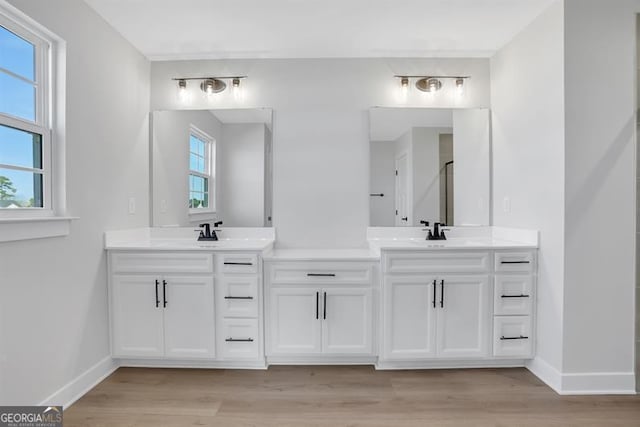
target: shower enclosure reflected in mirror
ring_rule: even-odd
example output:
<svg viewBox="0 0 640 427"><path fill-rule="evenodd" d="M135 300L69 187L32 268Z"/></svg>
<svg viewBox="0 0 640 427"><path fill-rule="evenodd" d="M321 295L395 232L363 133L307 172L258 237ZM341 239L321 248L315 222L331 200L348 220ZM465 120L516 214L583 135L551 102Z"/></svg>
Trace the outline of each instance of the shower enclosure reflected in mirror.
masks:
<svg viewBox="0 0 640 427"><path fill-rule="evenodd" d="M224 226L243 227L257 227L272 226L272 110L267 108L253 109L185 110L151 112L152 129L151 140L151 222L153 226L188 226L222 219Z"/></svg>
<svg viewBox="0 0 640 427"><path fill-rule="evenodd" d="M420 226L420 221L437 222L453 225L490 225L490 147L489 110L484 109L371 108L370 113L370 226Z"/></svg>

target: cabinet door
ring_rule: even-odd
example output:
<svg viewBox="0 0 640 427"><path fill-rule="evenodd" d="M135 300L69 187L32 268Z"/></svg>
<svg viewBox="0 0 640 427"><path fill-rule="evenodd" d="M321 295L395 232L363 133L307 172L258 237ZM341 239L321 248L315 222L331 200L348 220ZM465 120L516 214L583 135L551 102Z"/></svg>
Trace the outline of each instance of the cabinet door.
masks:
<svg viewBox="0 0 640 427"><path fill-rule="evenodd" d="M384 280L383 329L383 338L382 353L386 359L415 360L434 357L436 353L435 344L435 316L436 310L433 306L435 299L433 282L434 278L426 276L412 276L400 277L386 276Z"/></svg>
<svg viewBox="0 0 640 427"><path fill-rule="evenodd" d="M483 357L487 355L488 343L490 339L488 302L489 298L489 276L439 276L438 281L437 328L438 346L437 351L438 357L473 358Z"/></svg>
<svg viewBox="0 0 640 427"><path fill-rule="evenodd" d="M193 358L198 359L215 357L214 289L212 276L175 276L166 276L161 300L166 300L166 306L164 310L164 320L165 356L169 358Z"/></svg>
<svg viewBox="0 0 640 427"><path fill-rule="evenodd" d="M321 312L320 289L313 287L276 287L270 289L270 298L269 315L270 323L269 328L270 354L312 354L321 352Z"/></svg>
<svg viewBox="0 0 640 427"><path fill-rule="evenodd" d="M163 311L162 304L156 304L156 284L157 276L143 275L113 275L111 279L111 291L112 352L114 357L160 357L164 356L163 339ZM158 289L159 296L161 300L161 289Z"/></svg>
<svg viewBox="0 0 640 427"><path fill-rule="evenodd" d="M322 327L322 348L324 353L348 353L371 354L372 350L372 290L368 288L328 288L322 290L322 311L319 315L323 318Z"/></svg>

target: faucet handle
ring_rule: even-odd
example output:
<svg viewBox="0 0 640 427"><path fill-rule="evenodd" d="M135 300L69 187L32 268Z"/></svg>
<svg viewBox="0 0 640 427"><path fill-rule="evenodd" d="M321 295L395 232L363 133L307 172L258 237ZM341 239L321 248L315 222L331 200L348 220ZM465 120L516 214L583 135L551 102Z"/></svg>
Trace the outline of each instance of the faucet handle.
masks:
<svg viewBox="0 0 640 427"><path fill-rule="evenodd" d="M223 224L223 221L216 221L218 222L214 222L213 226L214 228L218 228L219 226Z"/></svg>
<svg viewBox="0 0 640 427"><path fill-rule="evenodd" d="M430 221L420 220L420 224L424 225L425 227L429 227L430 223L428 222Z"/></svg>

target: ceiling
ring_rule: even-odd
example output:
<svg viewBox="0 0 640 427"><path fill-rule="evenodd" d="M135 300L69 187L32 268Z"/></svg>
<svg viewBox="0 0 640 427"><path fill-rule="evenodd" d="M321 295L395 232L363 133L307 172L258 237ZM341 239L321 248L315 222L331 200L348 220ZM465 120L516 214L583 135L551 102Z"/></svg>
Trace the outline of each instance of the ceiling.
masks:
<svg viewBox="0 0 640 427"><path fill-rule="evenodd" d="M272 110L268 108L262 108L248 109L227 109L209 110L222 124L263 123L271 130L272 116Z"/></svg>
<svg viewBox="0 0 640 427"><path fill-rule="evenodd" d="M414 127L425 127L452 128L453 124L453 112L451 109L433 108L384 108L376 107L369 110L370 136L370 141L387 141L392 142Z"/></svg>
<svg viewBox="0 0 640 427"><path fill-rule="evenodd" d="M488 57L500 48L555 0L84 0L150 60L245 58L330 58L395 57Z"/></svg>

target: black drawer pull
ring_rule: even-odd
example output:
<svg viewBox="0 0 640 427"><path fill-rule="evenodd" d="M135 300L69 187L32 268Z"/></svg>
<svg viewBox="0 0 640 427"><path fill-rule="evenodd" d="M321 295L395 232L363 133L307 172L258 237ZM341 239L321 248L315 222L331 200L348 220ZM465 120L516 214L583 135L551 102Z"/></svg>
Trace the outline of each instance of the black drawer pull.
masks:
<svg viewBox="0 0 640 427"><path fill-rule="evenodd" d="M226 338L225 341L228 342L252 342L255 340L252 338L244 338L240 339L232 338Z"/></svg>
<svg viewBox="0 0 640 427"><path fill-rule="evenodd" d="M255 298L251 296L250 296L225 296L224 299L233 300L251 300Z"/></svg>
<svg viewBox="0 0 640 427"><path fill-rule="evenodd" d="M521 294L519 295L501 295L501 298L528 298L531 296L526 294Z"/></svg>
<svg viewBox="0 0 640 427"><path fill-rule="evenodd" d="M158 308L160 303L159 296L158 288L159 284L159 280L155 280L155 299L156 297L155 303L155 307Z"/></svg>
<svg viewBox="0 0 640 427"><path fill-rule="evenodd" d="M520 335L521 336L515 337L507 337L503 336L499 339L502 340L520 340L529 339L529 337Z"/></svg>
<svg viewBox="0 0 640 427"><path fill-rule="evenodd" d="M524 261L501 261L501 264L528 264L531 262L526 260Z"/></svg>
<svg viewBox="0 0 640 427"><path fill-rule="evenodd" d="M236 265L247 266L251 266L254 264L250 262L224 262L224 265Z"/></svg>
<svg viewBox="0 0 640 427"><path fill-rule="evenodd" d="M307 276L310 277L334 277L337 276L333 273L307 273Z"/></svg>

